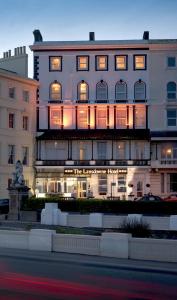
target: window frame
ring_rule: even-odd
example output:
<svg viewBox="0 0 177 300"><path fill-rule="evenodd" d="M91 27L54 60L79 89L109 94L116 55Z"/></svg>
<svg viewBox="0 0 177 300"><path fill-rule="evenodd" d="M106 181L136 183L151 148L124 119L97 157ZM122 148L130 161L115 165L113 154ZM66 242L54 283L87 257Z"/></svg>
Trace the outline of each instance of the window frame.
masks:
<svg viewBox="0 0 177 300"><path fill-rule="evenodd" d="M108 85L106 81L102 80L96 83L96 102L99 103L107 103L108 101ZM99 95L98 88L100 84L105 84L106 90L106 94L105 95L106 97L104 99L97 96Z"/></svg>
<svg viewBox="0 0 177 300"><path fill-rule="evenodd" d="M77 85L77 102L88 103L89 99L89 87L88 83L84 80L81 80ZM80 89L81 84L86 84L87 89L86 90L86 98L88 99L82 100L84 99L80 99L81 92Z"/></svg>
<svg viewBox="0 0 177 300"><path fill-rule="evenodd" d="M146 83L144 81L140 80L136 81L134 84L134 99L136 102L146 100ZM135 98L136 94L136 86L137 84L141 84L144 85L144 97L140 98L140 99L136 97Z"/></svg>
<svg viewBox="0 0 177 300"><path fill-rule="evenodd" d="M28 131L29 129L29 117L25 115L23 115L22 120L22 128L24 131Z"/></svg>
<svg viewBox="0 0 177 300"><path fill-rule="evenodd" d="M117 103L126 102L127 102L128 99L127 98L128 95L127 90L127 84L124 80L120 80L116 82L115 87L115 100ZM119 91L119 94L123 94L125 95L125 99L121 98L122 99L118 99L117 95L118 95L117 91L117 87L120 85L124 86L125 90L125 93L120 93Z"/></svg>
<svg viewBox="0 0 177 300"><path fill-rule="evenodd" d="M24 166L28 166L29 164L29 147L25 146L22 146L22 165ZM26 163L24 163L24 158L26 158Z"/></svg>
<svg viewBox="0 0 177 300"><path fill-rule="evenodd" d="M177 109L175 108L167 108L166 113L167 111L167 127L171 127L175 128L177 125ZM175 125L169 125L168 122L169 118L168 117L168 112L171 111L172 111L172 110L176 112L176 117L171 117L170 120L173 119L175 119Z"/></svg>
<svg viewBox="0 0 177 300"><path fill-rule="evenodd" d="M168 102L171 102L176 101L177 97L177 87L176 82L172 81L169 81L168 83L167 81L166 88L167 95L166 95ZM169 91L168 85L172 83L173 85L174 83L175 89L174 91ZM170 94L175 94L175 97L174 98L170 98L169 95Z"/></svg>
<svg viewBox="0 0 177 300"><path fill-rule="evenodd" d="M15 113L11 112L8 114L8 128L10 129L14 129L15 127ZM10 118L12 115L12 119ZM9 125L13 124L12 125L12 126Z"/></svg>
<svg viewBox="0 0 177 300"><path fill-rule="evenodd" d="M89 71L89 56L87 55L79 55L77 56L76 57L76 71L82 71L80 72L85 71ZM87 58L87 68L85 69L80 69L79 64L79 59L83 57L83 58Z"/></svg>
<svg viewBox="0 0 177 300"><path fill-rule="evenodd" d="M9 87L8 91L8 95L10 99L16 99L16 88L12 86L10 87ZM11 92L10 94L10 90L13 90L13 97L10 96Z"/></svg>
<svg viewBox="0 0 177 300"><path fill-rule="evenodd" d="M63 57L61 56L49 56L49 72L62 72ZM52 64L51 63L52 58L59 58L60 60L60 69L53 70L51 67Z"/></svg>
<svg viewBox="0 0 177 300"><path fill-rule="evenodd" d="M108 55L96 55L95 58L95 70L98 71L108 71L109 67L108 69ZM106 67L104 69L100 69L98 66L98 59L102 57L106 57Z"/></svg>
<svg viewBox="0 0 177 300"><path fill-rule="evenodd" d="M9 144L8 145L8 165L13 165L15 162L15 145ZM10 149L11 150L11 154L10 151ZM10 148L11 146L11 149Z"/></svg>
<svg viewBox="0 0 177 300"><path fill-rule="evenodd" d="M55 103L63 101L62 100L62 84L59 82L55 80L56 81L51 82L49 86L49 102L51 103ZM53 99L52 100L51 94L52 96L52 85L54 84L58 84L60 87L60 99L55 99L57 100Z"/></svg>
<svg viewBox="0 0 177 300"><path fill-rule="evenodd" d="M125 54L121 55L115 55L115 71L127 71L128 69L128 55L123 55ZM125 68L122 69L117 67L117 57L125 57L125 65L126 63Z"/></svg>
<svg viewBox="0 0 177 300"><path fill-rule="evenodd" d="M30 99L30 94L29 90L23 90L22 93L23 97L23 101L27 103L29 103ZM27 96L27 97L26 98L26 96Z"/></svg>
<svg viewBox="0 0 177 300"><path fill-rule="evenodd" d="M143 71L147 70L147 54L134 54L133 57L133 70L136 71ZM139 57L142 56L144 57L144 68L137 68L136 65L136 57Z"/></svg>
<svg viewBox="0 0 177 300"><path fill-rule="evenodd" d="M176 67L176 56L167 56L166 64L168 69L175 69ZM175 61L175 65L173 66L169 66L169 59L171 59L172 57Z"/></svg>

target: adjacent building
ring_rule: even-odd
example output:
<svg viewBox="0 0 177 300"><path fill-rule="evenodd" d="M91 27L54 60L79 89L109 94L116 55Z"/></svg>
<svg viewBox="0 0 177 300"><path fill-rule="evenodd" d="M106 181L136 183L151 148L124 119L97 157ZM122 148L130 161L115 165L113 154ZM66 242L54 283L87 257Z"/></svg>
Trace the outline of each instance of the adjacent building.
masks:
<svg viewBox="0 0 177 300"><path fill-rule="evenodd" d="M32 192L34 192L34 175L35 143L36 121L36 91L38 86L38 82L27 77L27 63L28 59L25 48L24 46L19 48L15 48L14 55L11 55L11 51L4 53L4 57L0 59L0 198L8 198L8 186L10 186L12 178L12 173L14 172L16 160L19 160L23 163L24 175L26 183L30 187Z"/></svg>
<svg viewBox="0 0 177 300"><path fill-rule="evenodd" d="M149 32L144 32L143 39L139 40L127 40L103 41L95 40L95 35L91 31L88 41L44 41L39 30L34 30L34 44L30 46L34 54L34 77L40 84L37 102L37 134L36 141L37 155L35 164L36 174L36 192L38 196L44 196L50 194L57 194L65 196L108 198L132 199L149 192L163 196L171 192L177 191L177 102L176 92L177 74L176 62L177 48L177 40L155 40L149 39Z"/></svg>

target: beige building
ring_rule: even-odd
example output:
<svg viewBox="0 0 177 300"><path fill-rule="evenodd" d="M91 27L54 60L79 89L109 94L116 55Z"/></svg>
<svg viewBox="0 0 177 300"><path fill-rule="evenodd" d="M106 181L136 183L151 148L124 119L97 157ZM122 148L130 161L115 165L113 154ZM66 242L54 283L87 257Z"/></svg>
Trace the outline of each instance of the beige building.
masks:
<svg viewBox="0 0 177 300"><path fill-rule="evenodd" d="M32 192L34 188L34 172L33 168L35 143L36 119L36 92L38 85L37 81L27 78L27 55L25 52L25 48L20 47L15 49L13 57L10 51L4 53L4 57L0 61L0 198L8 198L8 193L7 188L11 181L15 166L15 161L20 160L23 164L24 168L24 177Z"/></svg>

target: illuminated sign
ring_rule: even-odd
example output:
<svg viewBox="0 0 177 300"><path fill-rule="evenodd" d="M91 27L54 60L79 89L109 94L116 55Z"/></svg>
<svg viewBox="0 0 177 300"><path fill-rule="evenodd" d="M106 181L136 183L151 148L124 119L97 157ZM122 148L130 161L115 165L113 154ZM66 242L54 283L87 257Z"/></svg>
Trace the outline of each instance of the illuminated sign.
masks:
<svg viewBox="0 0 177 300"><path fill-rule="evenodd" d="M80 169L74 168L76 169L64 169L64 174L67 175L86 175L99 174L103 175L101 174L127 174L127 169L114 169L110 168L106 169L98 169L94 168L92 169L88 169L82 168L84 169Z"/></svg>

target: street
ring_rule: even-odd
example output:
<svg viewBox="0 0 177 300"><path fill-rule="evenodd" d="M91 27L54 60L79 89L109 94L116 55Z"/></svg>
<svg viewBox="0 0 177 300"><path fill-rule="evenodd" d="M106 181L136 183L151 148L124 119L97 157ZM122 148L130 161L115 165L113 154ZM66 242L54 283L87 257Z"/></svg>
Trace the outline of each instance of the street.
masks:
<svg viewBox="0 0 177 300"><path fill-rule="evenodd" d="M98 299L102 300L123 299L177 299L177 264L134 261L123 260L119 259L59 253L49 253L11 249L0 249L0 300L7 300L30 300L41 299L45 300L52 299L89 299L87 300Z"/></svg>

